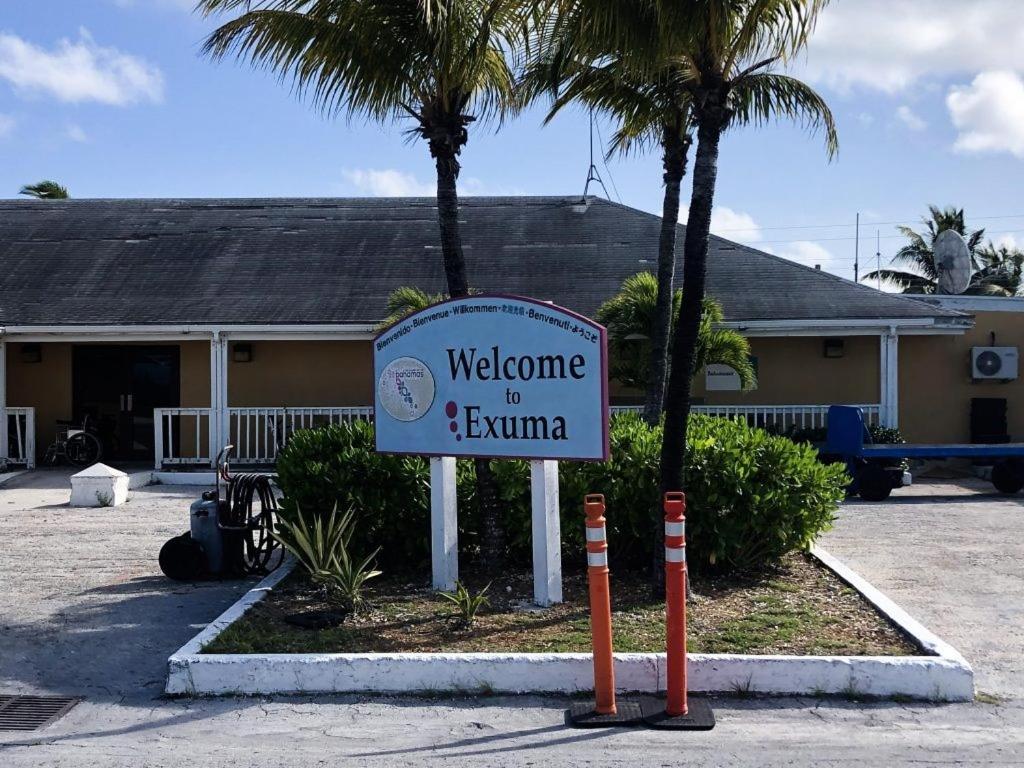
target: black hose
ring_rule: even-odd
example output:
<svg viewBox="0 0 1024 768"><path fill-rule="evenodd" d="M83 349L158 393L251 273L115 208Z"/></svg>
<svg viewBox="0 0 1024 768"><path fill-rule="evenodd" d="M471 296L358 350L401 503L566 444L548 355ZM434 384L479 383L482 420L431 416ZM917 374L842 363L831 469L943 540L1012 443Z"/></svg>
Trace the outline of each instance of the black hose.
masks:
<svg viewBox="0 0 1024 768"><path fill-rule="evenodd" d="M226 498L219 513L219 526L223 535L226 573L239 576L266 575L278 567L283 560L284 552L272 535L275 529L277 509L277 502L270 479L267 475L252 473L231 475L228 479ZM258 498L259 510L254 510L254 503Z"/></svg>

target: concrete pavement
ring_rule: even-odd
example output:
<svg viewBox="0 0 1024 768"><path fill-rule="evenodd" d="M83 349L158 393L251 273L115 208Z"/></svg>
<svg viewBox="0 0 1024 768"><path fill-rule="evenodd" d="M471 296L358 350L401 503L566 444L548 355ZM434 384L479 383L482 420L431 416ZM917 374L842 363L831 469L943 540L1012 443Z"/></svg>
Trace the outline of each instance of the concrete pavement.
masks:
<svg viewBox="0 0 1024 768"><path fill-rule="evenodd" d="M736 765L860 766L925 764L1024 765L1024 706L1018 692L1022 667L1020 604L1024 598L1024 560L1019 556L1024 520L1020 501L974 498L971 490L916 486L913 492L926 498L883 505L849 504L823 545L848 562L959 649L975 664L981 690L1006 696L972 704L940 706L883 702L866 704L833 700L716 700L717 728L709 733L672 734L647 731L575 731L562 725L564 701L532 697L447 700L358 697L192 700L167 700L158 695L166 656L232 601L245 585L223 584L189 587L168 584L158 573L155 554L163 540L184 528L187 505L200 489L141 488L129 504L118 509L72 510L60 506L67 496L53 488L20 486L18 482L57 485L60 481L18 478L0 491L0 525L6 550L0 558L0 691L37 691L85 695L88 699L55 725L36 733L0 733L0 766L180 766L184 763L215 766L400 766L442 763L447 766ZM969 626L952 609L965 604Z"/></svg>

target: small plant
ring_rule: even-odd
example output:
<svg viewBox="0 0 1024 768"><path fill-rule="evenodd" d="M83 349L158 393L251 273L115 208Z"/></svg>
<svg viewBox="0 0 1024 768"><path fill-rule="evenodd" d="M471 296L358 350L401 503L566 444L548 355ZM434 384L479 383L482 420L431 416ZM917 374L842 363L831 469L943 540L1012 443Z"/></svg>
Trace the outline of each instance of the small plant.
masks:
<svg viewBox="0 0 1024 768"><path fill-rule="evenodd" d="M293 519L280 521L278 532L273 533L274 538L289 552L294 555L309 575L312 582L324 588L330 598L335 599L350 610L355 611L363 603L362 590L365 582L380 575L380 571L372 569L371 563L378 553L377 549L362 560L351 558L349 548L353 527L354 515L350 509L339 517L336 506L328 517L312 514L312 524L299 509Z"/></svg>
<svg viewBox="0 0 1024 768"><path fill-rule="evenodd" d="M101 491L96 491L96 497L99 507L110 507L114 505L113 501L113 497L111 494Z"/></svg>
<svg viewBox="0 0 1024 768"><path fill-rule="evenodd" d="M460 625L465 628L471 628L480 609L491 604L486 594L490 587L490 582L476 594L471 593L461 581L457 581L455 592L439 592L440 596L454 604L458 610L458 620Z"/></svg>

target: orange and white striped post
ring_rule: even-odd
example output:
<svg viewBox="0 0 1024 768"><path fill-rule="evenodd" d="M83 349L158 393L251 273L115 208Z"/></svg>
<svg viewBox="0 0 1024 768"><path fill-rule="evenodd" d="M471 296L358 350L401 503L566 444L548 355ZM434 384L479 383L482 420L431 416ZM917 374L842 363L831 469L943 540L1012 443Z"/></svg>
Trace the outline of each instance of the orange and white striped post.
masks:
<svg viewBox="0 0 1024 768"><path fill-rule="evenodd" d="M664 493L663 502L665 533L665 560L667 691L664 711L645 709L645 722L652 728L679 730L711 730L715 724L714 714L705 699L688 700L686 632L686 598L688 573L687 569L685 523L686 499L682 492Z"/></svg>
<svg viewBox="0 0 1024 768"><path fill-rule="evenodd" d="M616 701L610 591L604 497L600 494L588 494L584 500L586 543L591 621L595 701L574 703L566 713L568 722L575 727L590 728L641 725L644 714L639 703L634 701Z"/></svg>
<svg viewBox="0 0 1024 768"><path fill-rule="evenodd" d="M663 501L665 532L667 671L667 693L665 713L672 718L688 715L687 688L686 614L686 583L687 577L685 523L685 494L678 492L665 493Z"/></svg>
<svg viewBox="0 0 1024 768"><path fill-rule="evenodd" d="M595 695L595 713L602 715L614 715L618 712L616 707L609 576L604 495L591 493L585 497L584 503L586 518L585 524L593 656Z"/></svg>

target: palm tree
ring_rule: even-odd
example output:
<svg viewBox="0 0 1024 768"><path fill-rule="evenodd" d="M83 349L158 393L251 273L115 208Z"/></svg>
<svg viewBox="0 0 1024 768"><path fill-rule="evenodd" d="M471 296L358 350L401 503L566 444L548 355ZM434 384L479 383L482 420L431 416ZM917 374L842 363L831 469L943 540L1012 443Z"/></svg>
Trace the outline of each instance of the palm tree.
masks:
<svg viewBox="0 0 1024 768"><path fill-rule="evenodd" d="M1000 296L1015 296L1020 294L1024 280L1024 254L1021 250L1004 245L998 246L989 241L989 244L975 253L980 268L974 274L968 291L974 290L980 294Z"/></svg>
<svg viewBox="0 0 1024 768"><path fill-rule="evenodd" d="M431 294L419 288L408 286L403 286L396 289L389 295L386 306L388 314L385 320L381 322L379 328L383 329L401 320L411 314L427 308L449 298L444 294Z"/></svg>
<svg viewBox="0 0 1024 768"><path fill-rule="evenodd" d="M43 200L69 199L69 194L67 188L52 180L44 180L37 183L21 187L19 194L28 196Z"/></svg>
<svg viewBox="0 0 1024 768"><path fill-rule="evenodd" d="M620 292L603 304L596 313L596 319L608 328L611 363L610 375L628 387L642 389L649 384L651 373L648 365L651 334L658 320L657 304L658 292L658 281L650 272L642 272L628 278L623 282ZM734 330L719 327L724 320L722 308L713 298L705 298L694 371L699 371L711 364L726 364L738 372L744 390L756 385L756 376L750 361L750 346L746 338ZM677 312L682 300L682 290L674 293L673 308Z"/></svg>
<svg viewBox="0 0 1024 768"><path fill-rule="evenodd" d="M218 59L230 54L291 80L297 93L307 96L326 113L368 118L380 122L411 119L410 134L426 140L436 168L438 220L448 294L454 298L469 294L469 281L459 228L457 184L460 154L469 137L469 126L476 121L505 117L517 108L513 67L510 57L526 29L522 0L200 0L198 9L206 15L245 11L216 29L205 41L204 52ZM485 561L492 568L500 567L505 549L494 480L487 460L476 461L478 487L485 528Z"/></svg>
<svg viewBox="0 0 1024 768"><path fill-rule="evenodd" d="M968 286L963 293L967 295L1014 295L1020 287L1020 268L1015 266L1016 251L1007 248L999 249L991 242L982 249L985 230L969 231L966 225L964 210L951 206L945 208L929 205L929 216L922 220L925 230L922 234L907 226L899 226L898 231L910 241L900 249L892 260L892 264L904 267L878 270L865 276L865 281L882 279L898 287L906 294L934 294L938 292L938 268L935 261L934 244L941 233L951 229L965 238L971 257L972 276Z"/></svg>
<svg viewBox="0 0 1024 768"><path fill-rule="evenodd" d="M244 13L220 26L205 41L203 51L217 59L233 54L292 81L295 90L329 114L344 113L381 122L412 119L411 134L425 139L436 166L438 215L448 293L455 298L468 294L469 285L458 220L457 180L460 169L459 156L469 137L468 127L477 120L503 117L515 109L514 77L510 56L522 34L522 3L511 0L200 0L198 9L207 16L244 9Z"/></svg>
<svg viewBox="0 0 1024 768"><path fill-rule="evenodd" d="M545 122L550 121L562 109L576 101L611 116L618 125L608 155L658 147L661 153L664 189L654 313L646 327L649 376L645 376L645 419L653 425L661 419L666 379L668 344L672 322L677 231L681 183L685 175L688 155L692 140L691 101L677 48L682 42L673 23L660 12L657 2L624 2L611 8L612 24L601 25L596 36L591 25L607 8L586 0L564 4L554 16L535 61L531 63L526 80L529 91L551 90L556 96Z"/></svg>
<svg viewBox="0 0 1024 768"><path fill-rule="evenodd" d="M721 135L731 126L762 123L775 118L797 119L812 130L824 129L829 156L837 150L838 143L833 115L824 101L813 89L799 80L772 70L802 49L826 0L694 0L686 5L687 44L681 63L690 90L698 145L693 166L693 187L685 236L683 275L684 292L678 313L671 351L671 365L666 398L665 428L661 454L661 490L676 491L685 488L684 465L693 373L695 369L704 304L706 268Z"/></svg>

